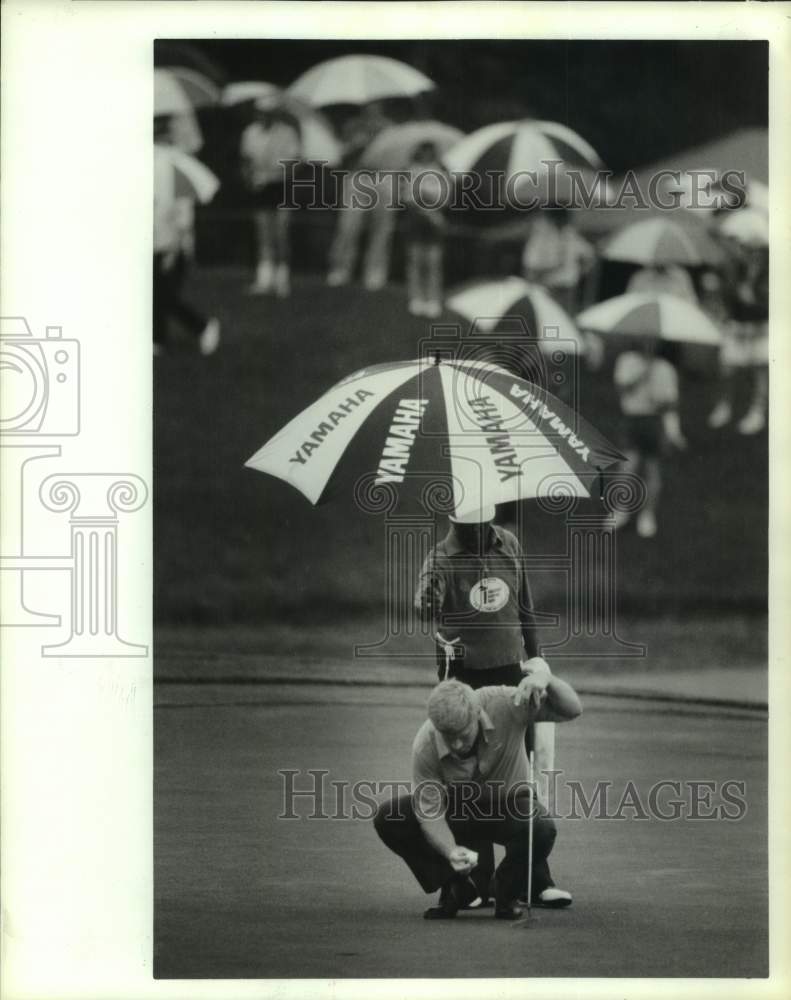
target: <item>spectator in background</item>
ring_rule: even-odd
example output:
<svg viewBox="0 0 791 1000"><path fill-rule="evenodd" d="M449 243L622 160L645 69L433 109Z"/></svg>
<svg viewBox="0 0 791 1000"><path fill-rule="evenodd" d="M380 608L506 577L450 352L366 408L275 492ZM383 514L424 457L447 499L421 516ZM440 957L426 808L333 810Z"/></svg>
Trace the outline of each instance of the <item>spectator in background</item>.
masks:
<svg viewBox="0 0 791 1000"><path fill-rule="evenodd" d="M595 278L596 253L592 245L577 232L567 209L552 209L539 212L532 223L522 256L522 268L525 279L543 285L569 314L575 315L592 297L585 285Z"/></svg>
<svg viewBox="0 0 791 1000"><path fill-rule="evenodd" d="M166 151L171 142L170 123L155 117L153 298L153 338L155 355L161 354L167 345L169 320L174 317L197 342L200 352L205 355L212 354L220 344L220 324L216 318L206 316L183 299L183 286L194 250L194 212L192 200L176 196L175 172L173 164Z"/></svg>
<svg viewBox="0 0 791 1000"><path fill-rule="evenodd" d="M654 265L656 266L642 268L634 273L628 282L626 292L631 293L638 293L647 292L674 295L692 304L697 304L698 300L692 280L687 270L679 265Z"/></svg>
<svg viewBox="0 0 791 1000"><path fill-rule="evenodd" d="M621 353L615 361L614 380L619 397L623 423L623 445L627 460L623 468L628 474L643 474L647 494L645 503L637 518L637 532L640 537L649 538L657 534L657 511L662 484L661 459L669 444L680 450L686 449L687 443L681 429L678 407L679 401L678 375L675 369L668 359L657 356L657 342L652 339L646 341L641 350L631 350ZM620 528L628 522L630 514L618 511L616 515L616 527Z"/></svg>
<svg viewBox="0 0 791 1000"><path fill-rule="evenodd" d="M409 313L435 318L441 314L443 297L443 256L446 221L439 208L442 192L440 173L444 173L434 142L423 142L416 148L409 168L410 176L402 185L405 206L404 223L406 234L406 271Z"/></svg>
<svg viewBox="0 0 791 1000"><path fill-rule="evenodd" d="M746 413L736 427L740 434L751 435L759 432L765 428L768 403L768 311L769 261L768 246L743 246L733 241L729 256L732 262L725 272L724 288L730 311L730 318L724 324L724 340L720 356L720 389L719 398L708 418L709 426L715 429L725 426L732 418L735 382L740 371L749 371L751 385L751 399Z"/></svg>
<svg viewBox="0 0 791 1000"><path fill-rule="evenodd" d="M278 207L288 198L289 176L283 166L284 161L300 159L301 146L298 122L289 115L279 109L277 97L268 95L258 99L256 103L256 118L242 133L240 148L243 178L253 197L257 252L257 264L255 280L250 289L251 294L264 294L274 291L278 297L287 297L290 293L290 210Z"/></svg>
<svg viewBox="0 0 791 1000"><path fill-rule="evenodd" d="M390 251L395 222L395 215L391 202L393 194L389 178L384 178L376 183L370 207L354 202L355 176L364 165L361 161L362 154L377 134L393 122L384 115L380 103L374 102L364 108L346 123L340 132L344 151L342 165L348 171L343 182L342 198L343 206L340 211L335 235L329 254L328 285L335 287L348 284L353 275L364 230L368 223L368 241L363 264L363 280L366 290L378 290L386 285L389 269ZM368 201L368 193L359 201Z"/></svg>

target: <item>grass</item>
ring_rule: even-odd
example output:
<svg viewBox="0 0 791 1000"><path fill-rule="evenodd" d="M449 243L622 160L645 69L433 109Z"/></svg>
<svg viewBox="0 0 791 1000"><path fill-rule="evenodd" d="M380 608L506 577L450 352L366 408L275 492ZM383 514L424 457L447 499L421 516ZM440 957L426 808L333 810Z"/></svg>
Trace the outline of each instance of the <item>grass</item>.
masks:
<svg viewBox="0 0 791 1000"><path fill-rule="evenodd" d="M396 287L372 294L357 288L327 289L317 277L297 276L293 296L286 300L245 296L248 275L240 270L209 270L194 274L190 295L223 323L223 343L216 355L205 359L183 342L155 363L155 613L158 621L218 625L282 620L298 627L376 611L383 607L385 527L382 517L356 513L351 500L316 509L283 482L243 468L245 460L286 422L341 377L368 364L414 356L428 325L408 315L403 290ZM691 448L667 461L659 537L647 543L628 530L618 535L618 601L623 611L644 614L763 610L766 604L768 455L766 434L744 439L730 429L714 433L704 421L715 394L713 379L689 376L683 387L682 417ZM618 413L607 370L585 378L580 410L601 431L615 437ZM532 508L526 512L523 543L529 554L563 553L565 544L563 520ZM533 576L537 600L544 611L562 610L567 585L561 572L542 572ZM587 501L584 510L596 510L596 501Z"/></svg>

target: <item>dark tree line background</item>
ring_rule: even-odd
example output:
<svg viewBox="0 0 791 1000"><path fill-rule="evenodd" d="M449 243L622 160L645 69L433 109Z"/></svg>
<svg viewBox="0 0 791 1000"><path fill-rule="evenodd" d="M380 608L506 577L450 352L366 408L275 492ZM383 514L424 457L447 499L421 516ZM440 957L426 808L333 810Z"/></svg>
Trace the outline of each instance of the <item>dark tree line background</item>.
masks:
<svg viewBox="0 0 791 1000"><path fill-rule="evenodd" d="M579 131L596 149L616 174L746 126L766 126L768 115L768 44L761 41L599 41L427 40L379 41L252 40L202 40L189 43L190 52L204 60L204 69L219 81L259 79L285 86L314 64L335 56L356 52L386 55L408 62L428 75L438 86L418 110L469 131L481 125L524 115L560 121ZM162 41L155 44L155 62L159 65L183 61L183 42Z"/></svg>

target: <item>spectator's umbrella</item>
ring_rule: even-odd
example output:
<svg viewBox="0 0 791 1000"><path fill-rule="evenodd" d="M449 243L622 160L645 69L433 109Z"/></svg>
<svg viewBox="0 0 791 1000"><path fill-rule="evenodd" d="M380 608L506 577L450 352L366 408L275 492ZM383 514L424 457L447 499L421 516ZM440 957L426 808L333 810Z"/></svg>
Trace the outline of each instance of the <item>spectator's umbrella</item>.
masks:
<svg viewBox="0 0 791 1000"><path fill-rule="evenodd" d="M277 477L297 488L315 505L340 495L353 495L360 509L372 511L432 509L461 516L491 504L533 498L588 497L602 470L624 457L587 422L551 394L495 365L478 361L440 360L439 355L432 361L423 359L379 365L359 371L340 382L288 424L249 459L245 465Z"/></svg>
<svg viewBox="0 0 791 1000"><path fill-rule="evenodd" d="M164 69L154 69L154 115L171 115L192 114L194 109L185 90L179 80L171 71Z"/></svg>
<svg viewBox="0 0 791 1000"><path fill-rule="evenodd" d="M172 169L171 179L174 197L188 197L205 204L212 200L220 185L219 180L205 165L195 158L172 146L155 145L155 156L169 164Z"/></svg>
<svg viewBox="0 0 791 1000"><path fill-rule="evenodd" d="M429 120L390 126L382 130L364 150L360 158L360 164L370 169L396 170L405 168L411 163L416 149L424 143L431 143L436 147L438 156L447 151L463 137L463 133L455 127L436 121Z"/></svg>
<svg viewBox="0 0 791 1000"><path fill-rule="evenodd" d="M191 105L195 109L217 105L220 101L221 93L221 88L206 76L196 70L177 66L169 66L165 69L179 82Z"/></svg>
<svg viewBox="0 0 791 1000"><path fill-rule="evenodd" d="M560 349L584 352L584 344L575 323L560 305L539 285L512 276L507 278L473 283L450 293L446 300L447 307L475 325L476 329L486 333L513 327L512 321L517 320L530 336L535 338L543 352L552 353Z"/></svg>
<svg viewBox="0 0 791 1000"><path fill-rule="evenodd" d="M577 324L580 329L607 335L613 334L634 337L648 337L675 342L717 346L721 343L722 337L720 330L702 310L677 296L661 293L627 293L589 307L577 316Z"/></svg>
<svg viewBox="0 0 791 1000"><path fill-rule="evenodd" d="M278 92L273 94L264 95L257 99L256 106L259 110L265 110L291 118L297 125L300 133L301 147L301 159L306 161L325 162L331 166L341 162L341 146L334 134L331 126L323 114L299 99L285 92Z"/></svg>
<svg viewBox="0 0 791 1000"><path fill-rule="evenodd" d="M336 104L353 104L360 105L388 98L411 97L434 88L434 84L430 79L410 65L388 57L361 54L342 56L325 61L307 70L288 88L289 92L314 107Z"/></svg>
<svg viewBox="0 0 791 1000"><path fill-rule="evenodd" d="M632 223L624 227L607 240L601 253L605 259L651 267L675 264L687 267L708 264L715 264L721 260L723 254L702 228L697 226L682 226L671 220L654 218Z"/></svg>
<svg viewBox="0 0 791 1000"><path fill-rule="evenodd" d="M222 90L220 102L223 106L232 106L251 101L255 101L260 98L274 96L280 92L280 88L274 84L262 81L237 81L227 84Z"/></svg>
<svg viewBox="0 0 791 1000"><path fill-rule="evenodd" d="M719 232L724 236L735 240L742 244L755 247L769 246L768 217L756 208L743 208L731 212L726 215L719 228Z"/></svg>
<svg viewBox="0 0 791 1000"><path fill-rule="evenodd" d="M558 123L543 121L526 120L515 122L504 122L485 126L466 136L447 152L443 158L448 169L455 172L483 174L488 171L502 172L509 177L521 172L546 172L546 163L560 160L564 166L575 166L588 169L602 169L604 165L597 153L585 140L572 130Z"/></svg>

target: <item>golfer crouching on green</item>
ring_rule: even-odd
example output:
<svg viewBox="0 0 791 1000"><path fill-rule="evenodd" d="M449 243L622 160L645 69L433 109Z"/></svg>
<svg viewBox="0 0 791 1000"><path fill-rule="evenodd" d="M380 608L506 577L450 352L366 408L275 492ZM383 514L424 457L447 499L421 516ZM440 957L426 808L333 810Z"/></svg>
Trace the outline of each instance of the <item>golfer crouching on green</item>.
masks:
<svg viewBox="0 0 791 1000"><path fill-rule="evenodd" d="M477 862L477 847L488 842L505 845L505 856L495 873L495 918L513 920L523 915L517 901L524 896L528 882L530 813L533 809L532 905L549 907L570 906L571 894L554 886L547 861L556 837L556 826L530 789L524 731L530 722L562 722L578 717L583 708L571 685L553 676L547 665L525 677L517 687L492 686L475 689L456 680L443 681L433 689L428 702L428 715L413 743L413 793L394 797L379 806L373 823L383 843L404 860L426 893L441 889L439 904L425 911L425 919L451 919L478 895L469 875Z"/></svg>

